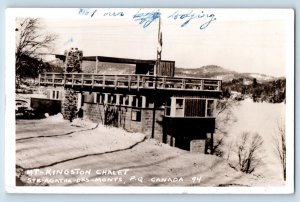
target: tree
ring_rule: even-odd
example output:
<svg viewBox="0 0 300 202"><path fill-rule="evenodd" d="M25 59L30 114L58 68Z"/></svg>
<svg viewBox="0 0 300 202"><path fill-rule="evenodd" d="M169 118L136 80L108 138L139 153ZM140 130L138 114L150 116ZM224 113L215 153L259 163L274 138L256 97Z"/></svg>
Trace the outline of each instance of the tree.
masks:
<svg viewBox="0 0 300 202"><path fill-rule="evenodd" d="M256 88L257 84L257 79L255 78L253 78L253 80L252 84L253 88Z"/></svg>
<svg viewBox="0 0 300 202"><path fill-rule="evenodd" d="M250 133L244 132L240 138L236 145L237 147L238 163L239 169L243 172L247 173L251 173L259 166L261 162L261 158L258 153L261 149L263 144L263 140L261 136L257 133L250 137Z"/></svg>
<svg viewBox="0 0 300 202"><path fill-rule="evenodd" d="M228 125L231 125L234 121L235 123L236 119L233 112L233 108L237 107L239 104L239 102L233 99L229 98L224 98L222 99L217 101L216 112L215 111L216 117L216 132L214 138L214 142L212 150L211 153L220 157L223 157L224 153L224 147L226 147L226 145L224 145L225 139L226 141L227 135Z"/></svg>
<svg viewBox="0 0 300 202"><path fill-rule="evenodd" d="M44 51L51 49L53 43L57 36L53 34L43 33L43 29L40 22L40 18L23 18L21 19L17 19L16 36L17 40L15 55L16 53L16 75L22 77L37 77L38 74L44 66L44 63L40 57L39 52Z"/></svg>
<svg viewBox="0 0 300 202"><path fill-rule="evenodd" d="M283 177L285 181L286 179L286 146L285 129L285 125L283 121L277 123L277 129L275 133L275 152L279 159L282 167Z"/></svg>

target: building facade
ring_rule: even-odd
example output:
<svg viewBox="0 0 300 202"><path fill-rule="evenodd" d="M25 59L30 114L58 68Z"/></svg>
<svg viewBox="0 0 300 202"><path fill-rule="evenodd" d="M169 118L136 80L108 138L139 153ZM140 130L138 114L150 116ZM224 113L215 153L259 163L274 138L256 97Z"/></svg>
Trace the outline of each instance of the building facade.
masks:
<svg viewBox="0 0 300 202"><path fill-rule="evenodd" d="M84 116L95 122L116 127L121 127L128 131L145 133L149 138L154 138L164 143L187 150L202 150L205 152L212 147L215 128L215 111L217 101L221 95L221 80L208 79L202 78L191 78L175 77L175 61L160 61L159 66L156 60L139 60L124 58L119 58L97 56L93 57L82 57L83 60L95 61L95 68L97 73L97 68L98 62L121 63L131 64L135 65L135 74L125 75L114 75L88 74L69 71L62 74L52 73L42 74L39 79L40 85L47 89L49 99L61 100L61 111L65 119L72 119L77 110L82 109ZM68 69L68 64L66 64L66 69Z"/></svg>

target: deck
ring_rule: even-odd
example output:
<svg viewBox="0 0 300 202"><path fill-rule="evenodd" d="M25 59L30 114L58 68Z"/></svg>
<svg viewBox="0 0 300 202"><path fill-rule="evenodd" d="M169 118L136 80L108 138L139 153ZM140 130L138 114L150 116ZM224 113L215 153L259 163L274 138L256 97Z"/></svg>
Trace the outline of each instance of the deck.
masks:
<svg viewBox="0 0 300 202"><path fill-rule="evenodd" d="M56 86L79 87L104 88L127 89L137 89L135 90L144 89L155 89L168 90L191 91L221 91L222 80L199 78L192 78L170 77L160 76L140 75L136 74L126 75L105 75L99 74L77 73L66 73L62 74L58 73L46 73L39 75L39 84L45 86L50 86L48 85Z"/></svg>

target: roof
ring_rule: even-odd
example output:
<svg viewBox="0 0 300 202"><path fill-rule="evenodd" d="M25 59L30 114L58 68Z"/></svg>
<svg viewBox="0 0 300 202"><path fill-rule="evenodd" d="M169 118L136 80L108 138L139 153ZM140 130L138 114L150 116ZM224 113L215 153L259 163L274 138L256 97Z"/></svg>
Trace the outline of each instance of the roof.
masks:
<svg viewBox="0 0 300 202"><path fill-rule="evenodd" d="M155 64L156 62L156 60L145 60L139 59L121 58L114 57L100 56L85 56L84 55L83 60L88 61L96 61L96 58L101 62L121 63L132 64ZM57 59L65 60L65 56L63 55L55 55ZM170 62L174 63L176 61L162 60L164 62Z"/></svg>

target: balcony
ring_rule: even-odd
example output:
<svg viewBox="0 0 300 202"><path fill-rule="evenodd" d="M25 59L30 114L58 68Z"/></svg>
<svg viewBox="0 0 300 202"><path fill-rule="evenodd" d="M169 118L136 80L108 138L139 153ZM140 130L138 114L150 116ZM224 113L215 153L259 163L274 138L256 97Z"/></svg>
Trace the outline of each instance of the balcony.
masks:
<svg viewBox="0 0 300 202"><path fill-rule="evenodd" d="M39 84L45 86L51 85L54 86L82 87L101 88L129 89L157 89L166 90L189 91L214 91L221 92L221 80L212 79L196 78L188 78L172 77L160 76L140 75L136 74L128 75L103 75L99 74L77 73L66 73L64 74L54 73L39 74Z"/></svg>

